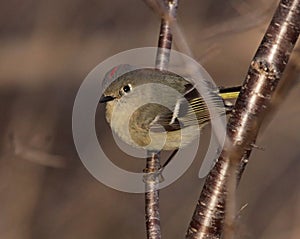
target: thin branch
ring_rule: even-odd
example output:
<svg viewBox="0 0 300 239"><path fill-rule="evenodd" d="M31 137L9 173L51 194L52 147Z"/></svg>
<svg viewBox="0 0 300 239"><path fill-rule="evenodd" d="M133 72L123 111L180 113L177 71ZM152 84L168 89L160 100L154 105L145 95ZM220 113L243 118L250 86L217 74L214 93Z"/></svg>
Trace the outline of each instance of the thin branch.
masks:
<svg viewBox="0 0 300 239"><path fill-rule="evenodd" d="M159 188L158 190L159 182L159 177L156 173L160 168L160 155L155 152L149 152L149 156L147 160L144 179L146 192L145 195L145 215L146 223L147 239L160 239L161 237L160 223L159 200Z"/></svg>
<svg viewBox="0 0 300 239"><path fill-rule="evenodd" d="M157 152L149 152L149 157L147 158L145 181L146 192L145 195L145 213L147 236L148 239L160 239L161 237L160 223L159 202L159 175L158 171L161 167L160 160L160 154ZM163 2L165 5L163 12L166 12L162 16L162 18L156 60L155 64L157 69L163 70L167 68L169 61L172 42L171 23L171 19L175 19L178 5L178 0L169 0Z"/></svg>
<svg viewBox="0 0 300 239"><path fill-rule="evenodd" d="M300 32L300 0L281 0L265 35L252 61L250 66L240 94L228 123L228 139L222 152L215 166L210 173L207 178L194 213L193 217L187 232L186 238L200 239L201 238L220 238L224 228L225 220L225 206L229 191L228 188L228 177L236 177L241 174L244 169L262 122L270 105L273 96Z"/></svg>
<svg viewBox="0 0 300 239"><path fill-rule="evenodd" d="M166 13L162 15L161 25L159 39L158 43L158 47L156 59L156 68L162 70L167 68L169 62L172 43L172 36L171 27L172 23L176 18L176 14L178 6L178 0L166 0L168 1L164 1L167 7L167 11Z"/></svg>

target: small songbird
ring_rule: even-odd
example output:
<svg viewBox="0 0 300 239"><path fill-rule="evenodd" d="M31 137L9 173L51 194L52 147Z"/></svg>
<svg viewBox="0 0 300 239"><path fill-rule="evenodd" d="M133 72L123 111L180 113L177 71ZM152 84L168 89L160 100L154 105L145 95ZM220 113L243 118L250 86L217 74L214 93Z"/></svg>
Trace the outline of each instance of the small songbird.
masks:
<svg viewBox="0 0 300 239"><path fill-rule="evenodd" d="M113 131L126 143L132 146L154 151L169 150L177 150L193 141L199 134L199 130L210 121L211 116L206 101L202 98L194 85L181 76L171 72L148 68L143 68L130 71L117 77L105 90L100 100L100 103L106 103L106 119ZM226 107L222 112L227 112L232 108L224 104L225 100L234 99L238 96L240 87L233 87L220 89L215 92L210 92L210 101L215 102L221 102L222 105L216 103L216 108Z"/></svg>

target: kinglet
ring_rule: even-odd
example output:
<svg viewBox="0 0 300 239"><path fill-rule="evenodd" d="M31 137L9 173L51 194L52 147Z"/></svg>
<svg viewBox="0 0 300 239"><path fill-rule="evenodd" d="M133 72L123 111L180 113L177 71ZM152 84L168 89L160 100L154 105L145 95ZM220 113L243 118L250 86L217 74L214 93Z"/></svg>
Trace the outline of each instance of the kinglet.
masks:
<svg viewBox="0 0 300 239"><path fill-rule="evenodd" d="M192 83L180 76L171 72L148 68L138 69L123 74L113 81L105 90L100 100L100 103L106 103L106 119L113 131L126 143L133 146L155 151L166 150L176 150L187 145L199 135L199 130L210 121L210 113L206 103ZM239 93L239 87L222 89L218 92L212 92L210 98L214 101L222 102L226 99L235 99ZM225 103L225 109L228 108ZM222 106L216 106L221 108Z"/></svg>

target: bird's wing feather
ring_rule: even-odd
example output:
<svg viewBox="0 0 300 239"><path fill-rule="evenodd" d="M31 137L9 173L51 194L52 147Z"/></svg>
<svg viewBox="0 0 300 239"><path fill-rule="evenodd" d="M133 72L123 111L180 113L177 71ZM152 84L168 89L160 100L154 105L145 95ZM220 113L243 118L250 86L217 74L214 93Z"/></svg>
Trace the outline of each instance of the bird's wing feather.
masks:
<svg viewBox="0 0 300 239"><path fill-rule="evenodd" d="M178 130L185 127L198 124L201 126L205 124L210 121L210 116L209 111L205 102L200 96L196 88L195 88L190 84L186 84L186 92L183 94L184 98L178 99L173 107L174 111L167 110L157 116L152 126L158 125L163 126L165 130L170 131ZM220 100L220 98L216 93L215 100Z"/></svg>

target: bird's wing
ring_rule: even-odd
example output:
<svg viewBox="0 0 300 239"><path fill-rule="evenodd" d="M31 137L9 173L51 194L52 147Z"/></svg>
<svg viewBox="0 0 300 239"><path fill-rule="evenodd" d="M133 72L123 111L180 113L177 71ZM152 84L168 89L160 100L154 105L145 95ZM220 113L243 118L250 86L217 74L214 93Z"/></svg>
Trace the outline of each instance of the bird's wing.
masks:
<svg viewBox="0 0 300 239"><path fill-rule="evenodd" d="M153 130L157 125L157 128L163 126L166 131L172 131L182 129L182 128L198 124L200 127L204 125L210 121L210 115L209 110L205 101L200 95L196 88L190 84L186 84L186 90L183 94L184 98L178 99L174 105L172 111L167 109L163 111L153 120L152 124ZM211 96L209 100L217 106L222 100L217 93L212 93L212 98Z"/></svg>

